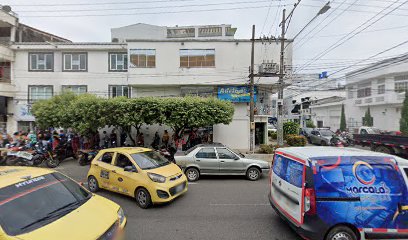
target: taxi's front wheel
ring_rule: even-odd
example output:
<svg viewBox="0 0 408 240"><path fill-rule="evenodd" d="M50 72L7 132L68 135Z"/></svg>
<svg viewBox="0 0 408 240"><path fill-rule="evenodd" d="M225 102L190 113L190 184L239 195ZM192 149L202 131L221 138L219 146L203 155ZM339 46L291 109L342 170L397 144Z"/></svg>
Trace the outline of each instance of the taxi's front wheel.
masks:
<svg viewBox="0 0 408 240"><path fill-rule="evenodd" d="M91 192L97 192L99 189L99 185L97 180L94 176L90 176L88 179L88 187Z"/></svg>
<svg viewBox="0 0 408 240"><path fill-rule="evenodd" d="M145 209L149 208L152 204L151 197L149 193L146 189L142 188L138 188L136 192L136 199L138 206L144 209Z"/></svg>

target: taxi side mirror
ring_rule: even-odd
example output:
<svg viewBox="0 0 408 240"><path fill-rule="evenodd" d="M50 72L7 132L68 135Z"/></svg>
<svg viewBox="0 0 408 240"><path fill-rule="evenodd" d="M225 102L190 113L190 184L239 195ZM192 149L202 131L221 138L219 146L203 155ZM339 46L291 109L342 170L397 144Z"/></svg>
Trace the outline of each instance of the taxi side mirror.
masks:
<svg viewBox="0 0 408 240"><path fill-rule="evenodd" d="M126 166L124 169L125 172L137 172L136 168L133 166Z"/></svg>

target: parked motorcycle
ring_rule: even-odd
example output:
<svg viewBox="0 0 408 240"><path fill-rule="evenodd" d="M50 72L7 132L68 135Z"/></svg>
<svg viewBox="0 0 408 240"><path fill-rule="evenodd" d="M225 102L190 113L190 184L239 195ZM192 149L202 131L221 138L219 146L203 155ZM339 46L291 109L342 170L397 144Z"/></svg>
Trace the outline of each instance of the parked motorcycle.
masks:
<svg viewBox="0 0 408 240"><path fill-rule="evenodd" d="M77 159L77 156L73 150L72 145L72 139L70 138L66 139L61 139L60 143L57 146L54 150L54 152L55 156L58 161L58 164L64 160L71 157L75 159Z"/></svg>
<svg viewBox="0 0 408 240"><path fill-rule="evenodd" d="M340 147L344 147L344 143L340 137L336 135L334 135L330 140L330 144L331 146Z"/></svg>
<svg viewBox="0 0 408 240"><path fill-rule="evenodd" d="M58 166L59 162L55 159L51 151L46 147L36 144L33 148L26 146L18 147L12 146L7 149L6 159L2 163L11 166L38 166L44 163L50 168L54 168Z"/></svg>
<svg viewBox="0 0 408 240"><path fill-rule="evenodd" d="M78 162L80 166L82 166L89 165L98 153L99 151L99 149L95 149L91 150L79 150L78 153Z"/></svg>

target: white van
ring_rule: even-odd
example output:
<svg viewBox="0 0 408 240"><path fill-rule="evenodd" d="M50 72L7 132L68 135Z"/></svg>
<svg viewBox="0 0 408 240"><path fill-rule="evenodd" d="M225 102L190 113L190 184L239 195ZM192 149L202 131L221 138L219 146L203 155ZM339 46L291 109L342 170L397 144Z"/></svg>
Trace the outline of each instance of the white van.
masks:
<svg viewBox="0 0 408 240"><path fill-rule="evenodd" d="M276 150L270 176L270 189L269 200L274 210L300 235L305 239L322 240L349 240L372 239L408 239L408 191L407 187L408 177L408 160L391 155L351 148L323 147L291 147Z"/></svg>

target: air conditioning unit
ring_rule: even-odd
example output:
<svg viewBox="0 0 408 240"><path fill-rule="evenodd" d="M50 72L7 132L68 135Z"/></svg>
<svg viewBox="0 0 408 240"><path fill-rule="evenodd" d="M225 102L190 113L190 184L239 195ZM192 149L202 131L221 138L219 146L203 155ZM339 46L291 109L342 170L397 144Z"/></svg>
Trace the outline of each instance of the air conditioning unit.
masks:
<svg viewBox="0 0 408 240"><path fill-rule="evenodd" d="M265 63L261 63L263 64L259 65L259 73L264 74L277 74L279 71L279 64L271 62L267 62Z"/></svg>

